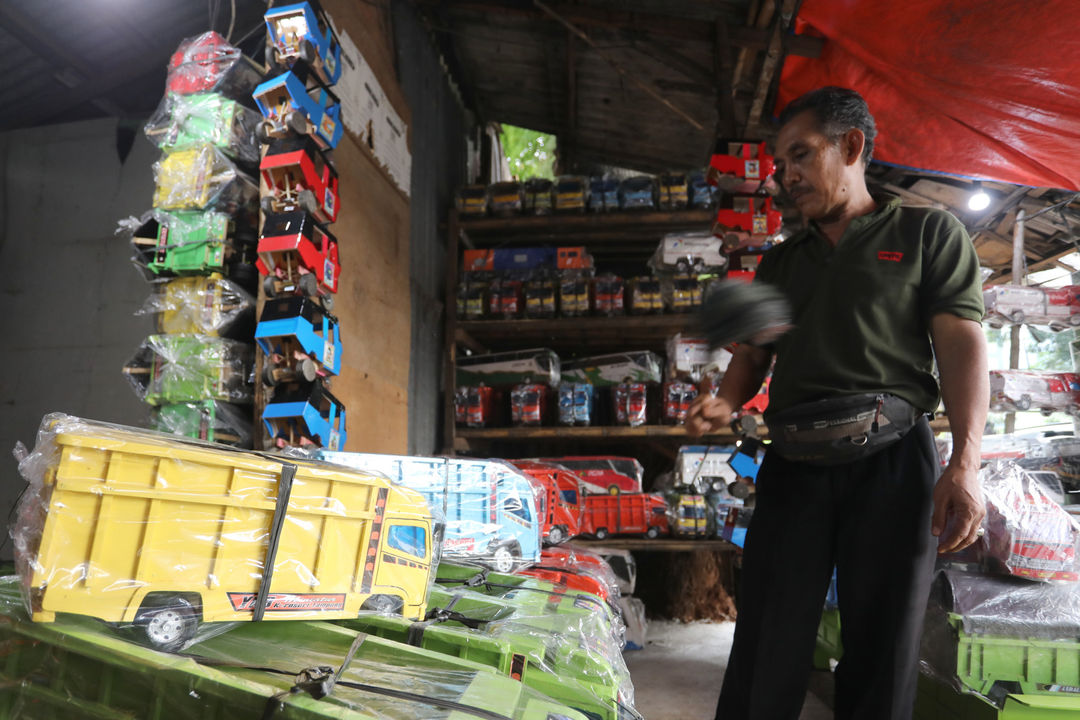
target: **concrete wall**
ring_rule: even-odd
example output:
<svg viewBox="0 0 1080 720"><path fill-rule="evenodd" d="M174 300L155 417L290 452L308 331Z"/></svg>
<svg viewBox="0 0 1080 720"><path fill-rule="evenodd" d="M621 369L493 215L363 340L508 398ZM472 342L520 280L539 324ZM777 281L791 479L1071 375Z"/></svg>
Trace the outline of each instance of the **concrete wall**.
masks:
<svg viewBox="0 0 1080 720"><path fill-rule="evenodd" d="M110 119L0 133L0 333L4 371L0 376L0 511L5 517L24 485L9 452L18 439L31 447L42 415L53 410L95 419L138 425L145 424L147 410L130 389L119 369L153 327L149 319L132 316L149 294L149 287L130 263L129 244L114 235L117 219L149 209L153 191L152 165L158 153L139 131L129 157L121 165L116 147L118 120ZM11 543L5 544L0 557L11 558Z"/></svg>
<svg viewBox="0 0 1080 720"><path fill-rule="evenodd" d="M443 384L445 255L446 239L439 227L452 203L455 191L464 181L466 169L466 119L463 109L451 89L430 38L417 16L412 3L391 3L398 78L411 110L412 185L411 190L411 243L410 250L412 313L409 397L409 452L417 454L429 454L441 450L441 431Z"/></svg>

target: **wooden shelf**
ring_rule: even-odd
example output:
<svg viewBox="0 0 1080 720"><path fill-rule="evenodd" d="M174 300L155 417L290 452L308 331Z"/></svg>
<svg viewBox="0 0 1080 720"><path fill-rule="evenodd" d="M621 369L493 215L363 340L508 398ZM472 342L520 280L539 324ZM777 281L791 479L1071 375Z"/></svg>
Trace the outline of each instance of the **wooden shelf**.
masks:
<svg viewBox="0 0 1080 720"><path fill-rule="evenodd" d="M688 437L683 426L660 425L632 426L591 426L573 427L565 426L543 427L473 428L457 428L456 435L461 438L491 440L562 439L570 440L656 438L677 439L687 443L726 440L735 441L736 435L728 429L693 440Z"/></svg>
<svg viewBox="0 0 1080 720"><path fill-rule="evenodd" d="M676 333L696 332L698 322L696 313L635 316L629 315L606 317L601 316L567 318L457 321L455 341L472 348L477 346L506 350L540 347L548 347L558 352L562 350L611 351L614 347L621 351L650 350L662 351L667 338Z"/></svg>
<svg viewBox="0 0 1080 720"><path fill-rule="evenodd" d="M607 548L641 551L673 552L700 551L742 552L738 546L718 538L662 538L652 539L637 537L614 537L602 541L579 538L572 538L573 545L600 552Z"/></svg>
<svg viewBox="0 0 1080 720"><path fill-rule="evenodd" d="M580 244L625 243L629 241L656 242L664 233L709 230L715 217L715 210L694 209L668 212L624 212L550 215L546 216L519 216L500 218L459 219L458 225L470 242L478 247L500 245L519 245L541 241L552 241L567 245Z"/></svg>

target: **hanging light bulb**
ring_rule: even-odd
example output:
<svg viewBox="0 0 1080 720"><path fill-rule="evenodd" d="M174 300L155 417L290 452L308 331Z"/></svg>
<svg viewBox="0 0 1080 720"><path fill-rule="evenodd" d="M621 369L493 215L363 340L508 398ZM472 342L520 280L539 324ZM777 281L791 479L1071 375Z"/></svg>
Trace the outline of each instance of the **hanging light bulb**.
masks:
<svg viewBox="0 0 1080 720"><path fill-rule="evenodd" d="M968 208L973 211L978 212L985 210L989 207L991 200L990 196L982 189L981 182L976 181L974 192L969 196L968 203Z"/></svg>

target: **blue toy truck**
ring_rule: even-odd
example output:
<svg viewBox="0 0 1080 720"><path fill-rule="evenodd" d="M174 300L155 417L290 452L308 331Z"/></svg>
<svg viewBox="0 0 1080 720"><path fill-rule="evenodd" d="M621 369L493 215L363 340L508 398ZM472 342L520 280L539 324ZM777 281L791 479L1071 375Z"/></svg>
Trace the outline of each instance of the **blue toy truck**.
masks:
<svg viewBox="0 0 1080 720"><path fill-rule="evenodd" d="M397 483L421 493L433 508L443 512L446 524L442 558L479 562L502 573L539 562L541 543L541 519L537 513L539 488L527 477L503 461L460 458L419 457L358 453L322 452L318 455L323 460L353 468L382 473Z"/></svg>
<svg viewBox="0 0 1080 720"><path fill-rule="evenodd" d="M312 135L321 149L332 149L336 147L343 133L340 117L340 104L336 95L319 82L313 90L308 90L307 79L310 73L306 64L298 63L291 69L258 85L253 94L255 102L264 119L257 129L256 134L261 142L268 143L273 139L286 137L290 131L303 135Z"/></svg>
<svg viewBox="0 0 1080 720"><path fill-rule="evenodd" d="M311 65L325 85L334 85L341 75L340 57L341 49L333 30L325 17L315 11L309 1L272 7L265 13L264 18L267 29L267 63L272 66L291 67L299 59Z"/></svg>
<svg viewBox="0 0 1080 720"><path fill-rule="evenodd" d="M254 334L256 342L265 355L263 377L267 384L272 386L284 381L313 381L318 377L340 374L342 346L336 318L326 312L315 302L308 297L295 296L267 300Z"/></svg>
<svg viewBox="0 0 1080 720"><path fill-rule="evenodd" d="M346 442L345 408L323 385L321 381L317 380L311 384L293 384L275 391L273 401L267 404L263 411L262 420L273 445L279 449L289 446L306 448L314 446L339 451Z"/></svg>

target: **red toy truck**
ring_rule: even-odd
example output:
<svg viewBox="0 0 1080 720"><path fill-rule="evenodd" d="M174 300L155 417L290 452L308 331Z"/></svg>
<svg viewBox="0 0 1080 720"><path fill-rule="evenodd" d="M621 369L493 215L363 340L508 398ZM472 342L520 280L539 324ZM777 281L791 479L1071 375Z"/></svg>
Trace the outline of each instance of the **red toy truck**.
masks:
<svg viewBox="0 0 1080 720"><path fill-rule="evenodd" d="M621 535L644 535L650 538L655 538L669 532L666 501L661 495L641 493L622 493L618 495L590 495L586 497L586 506L582 534L592 535L597 539L602 540L614 534Z"/></svg>
<svg viewBox="0 0 1080 720"><path fill-rule="evenodd" d="M571 471L582 481L584 490L588 493L605 493L616 495L621 492L634 493L641 493L644 470L640 463L632 457L606 456L568 456L561 458L541 458L540 461L557 464Z"/></svg>
<svg viewBox="0 0 1080 720"><path fill-rule="evenodd" d="M765 244L773 235L779 232L782 226L782 212L774 209L771 196L736 196L730 199L730 208L719 208L713 227L713 234L722 239L724 250L730 252L746 247Z"/></svg>
<svg viewBox="0 0 1080 720"><path fill-rule="evenodd" d="M547 411L550 389L546 384L532 383L516 385L511 392L511 421L513 426L538 426L543 425L547 417Z"/></svg>
<svg viewBox="0 0 1080 720"><path fill-rule="evenodd" d="M584 494L580 491L578 478L568 471L554 464L525 460L516 460L511 463L543 487L543 500L540 504L540 512L542 519L542 538L546 544L557 545L574 536L579 535L584 509Z"/></svg>
<svg viewBox="0 0 1080 720"><path fill-rule="evenodd" d="M1038 410L1048 415L1056 411L1066 412L1075 417L1080 417L1080 376L1072 373L1062 373L1010 370L996 370L990 372L990 409L994 411L1017 411Z"/></svg>
<svg viewBox="0 0 1080 720"><path fill-rule="evenodd" d="M719 140L710 161L705 181L710 185L717 186L727 192L751 192L775 172L774 158L766 152L766 144L762 142L746 142Z"/></svg>
<svg viewBox="0 0 1080 720"><path fill-rule="evenodd" d="M269 192L261 200L264 213L304 210L312 215L320 222L329 224L335 221L338 211L338 173L313 140L306 135L273 141L259 166Z"/></svg>
<svg viewBox="0 0 1080 720"><path fill-rule="evenodd" d="M326 308L330 310L330 293L336 293L340 268L337 242L333 235L305 212L295 212L267 215L257 249L258 259L255 265L264 277L264 289L268 297L274 297L282 293L298 292L309 297L323 297Z"/></svg>

